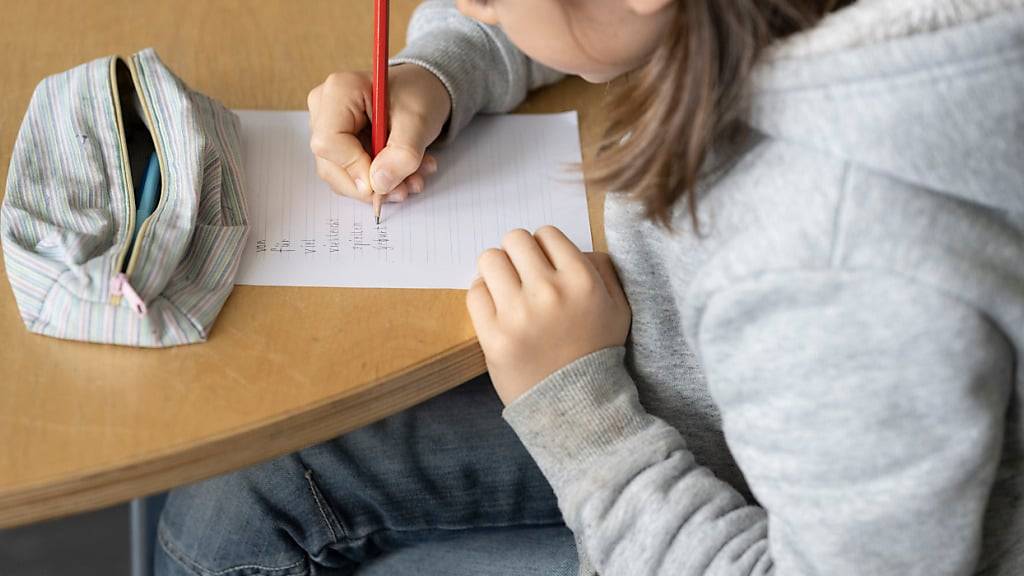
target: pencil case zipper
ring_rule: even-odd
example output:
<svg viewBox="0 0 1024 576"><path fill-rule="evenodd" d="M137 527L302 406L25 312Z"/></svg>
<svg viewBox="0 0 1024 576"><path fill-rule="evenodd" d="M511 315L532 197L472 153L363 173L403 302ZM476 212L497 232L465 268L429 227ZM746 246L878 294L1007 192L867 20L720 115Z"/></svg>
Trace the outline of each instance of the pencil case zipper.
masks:
<svg viewBox="0 0 1024 576"><path fill-rule="evenodd" d="M110 60L109 78L118 134L118 149L120 154L126 201L126 220L125 241L114 261L110 286L111 304L119 305L122 297L128 300L134 310L141 316L146 314L146 304L128 281L136 266L140 246L144 240L154 219L163 207L166 198L165 189L166 184L165 161L159 136L157 132L151 108L139 80L137 58L134 56L126 60L116 56ZM117 79L117 63L124 60L145 118L144 122L149 132L158 160L160 172L160 190L159 199L153 213L145 219L134 237L136 210L135 189L130 168L130 162L120 95Z"/></svg>

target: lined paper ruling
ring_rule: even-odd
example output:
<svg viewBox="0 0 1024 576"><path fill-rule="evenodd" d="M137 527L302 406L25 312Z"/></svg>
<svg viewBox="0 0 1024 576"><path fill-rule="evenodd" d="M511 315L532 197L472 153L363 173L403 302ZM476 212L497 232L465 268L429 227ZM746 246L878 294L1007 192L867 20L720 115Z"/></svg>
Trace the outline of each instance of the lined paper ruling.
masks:
<svg viewBox="0 0 1024 576"><path fill-rule="evenodd" d="M308 113L296 111L237 111L241 121L247 200L252 227L235 283L254 285L415 288L467 288L475 275L477 257L485 248L498 246L503 233L518 227L532 231L545 224L556 225L585 252L592 249L585 191L580 174L573 166L581 161L576 114L479 116L453 143L435 152L440 170L428 179L425 191L400 203L385 203L381 225L375 225L370 205L334 194L317 175L309 145Z"/></svg>

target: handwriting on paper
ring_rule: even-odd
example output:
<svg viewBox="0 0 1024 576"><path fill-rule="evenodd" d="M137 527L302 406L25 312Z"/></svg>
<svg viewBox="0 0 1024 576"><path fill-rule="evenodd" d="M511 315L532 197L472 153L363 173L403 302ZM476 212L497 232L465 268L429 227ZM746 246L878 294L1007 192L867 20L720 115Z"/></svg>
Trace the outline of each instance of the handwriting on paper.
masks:
<svg viewBox="0 0 1024 576"><path fill-rule="evenodd" d="M240 111L246 180L246 194L251 231L237 278L237 284L354 287L466 288L474 276L476 258L485 248L498 245L504 232L519 227L533 230L547 223L560 227L582 250L592 249L585 193L580 177L570 167L581 162L576 113L478 118L450 146L436 152L440 170L429 181L426 191L399 204L386 203L381 224L375 224L370 205L336 195L316 175L314 161L308 147L308 114L304 112Z"/></svg>

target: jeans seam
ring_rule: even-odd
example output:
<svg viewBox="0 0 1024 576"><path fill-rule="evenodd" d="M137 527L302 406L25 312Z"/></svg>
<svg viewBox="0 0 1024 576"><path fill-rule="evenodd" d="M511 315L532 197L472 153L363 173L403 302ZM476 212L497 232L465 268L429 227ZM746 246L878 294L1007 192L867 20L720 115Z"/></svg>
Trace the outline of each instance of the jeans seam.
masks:
<svg viewBox="0 0 1024 576"><path fill-rule="evenodd" d="M333 510L327 509L326 503L321 496L320 491L313 478L313 471L307 468L305 475L310 491L323 521L330 533L333 544L337 544L340 540L336 531L329 517L334 518ZM348 539L347 529L338 522L340 528L344 533L345 538Z"/></svg>
<svg viewBox="0 0 1024 576"><path fill-rule="evenodd" d="M533 528L549 526L564 525L564 519L560 516L552 521L522 522L496 522L487 524L455 525L445 526L441 525L412 528L379 527L357 536L347 536L348 540L353 543L366 539L383 532L408 533L437 531L448 532L458 532L482 529L500 529Z"/></svg>
<svg viewBox="0 0 1024 576"><path fill-rule="evenodd" d="M234 571L245 569L255 569L269 572L278 573L292 569L305 563L305 559L301 559L291 564L281 567L272 567L256 564L239 565L216 571L208 570L191 559L173 543L161 524L158 534L158 542L167 554L183 568L196 576L222 576ZM308 569L304 569L300 572L294 572L285 576L300 576L308 574Z"/></svg>

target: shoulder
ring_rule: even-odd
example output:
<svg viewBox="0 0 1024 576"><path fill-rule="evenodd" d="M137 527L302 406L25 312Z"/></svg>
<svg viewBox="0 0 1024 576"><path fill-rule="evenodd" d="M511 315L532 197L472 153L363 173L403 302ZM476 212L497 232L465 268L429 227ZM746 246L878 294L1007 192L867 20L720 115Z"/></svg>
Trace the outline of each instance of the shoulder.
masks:
<svg viewBox="0 0 1024 576"><path fill-rule="evenodd" d="M755 145L736 165L705 190L699 204L705 255L684 296L688 334L694 331L711 297L725 290L784 275L810 273L840 276L854 272L863 277L900 277L914 285L959 299L992 316L1008 318L1024 313L1024 215L991 209L918 185L908 183L827 154L768 138Z"/></svg>

